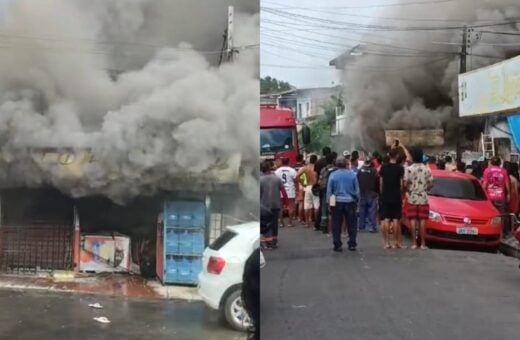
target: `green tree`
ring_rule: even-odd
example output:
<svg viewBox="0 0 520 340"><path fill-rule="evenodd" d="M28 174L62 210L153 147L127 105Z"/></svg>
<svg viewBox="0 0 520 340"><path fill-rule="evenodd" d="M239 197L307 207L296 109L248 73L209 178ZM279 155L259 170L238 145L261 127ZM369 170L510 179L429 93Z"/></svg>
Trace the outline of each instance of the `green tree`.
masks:
<svg viewBox="0 0 520 340"><path fill-rule="evenodd" d="M321 152L321 149L326 146L331 146L332 142L331 132L333 127L336 123L336 108L344 109L344 103L341 97L333 96L322 106L324 111L323 115L318 117L314 120L309 122L309 127L311 130L311 143L305 146L305 151L310 152Z"/></svg>
<svg viewBox="0 0 520 340"><path fill-rule="evenodd" d="M284 81L280 81L275 78L269 77L271 76L266 76L265 78L261 78L260 81L260 88L261 94L269 94L290 90L294 87L289 83Z"/></svg>

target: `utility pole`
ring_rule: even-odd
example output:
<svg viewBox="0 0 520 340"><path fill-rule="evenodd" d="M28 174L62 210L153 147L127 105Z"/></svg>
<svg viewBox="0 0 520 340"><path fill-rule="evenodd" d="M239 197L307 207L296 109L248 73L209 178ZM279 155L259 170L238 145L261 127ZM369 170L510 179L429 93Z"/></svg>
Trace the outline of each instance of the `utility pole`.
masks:
<svg viewBox="0 0 520 340"><path fill-rule="evenodd" d="M227 41L226 45L227 49L227 57L228 61L233 61L233 56L235 52L234 47L233 35L234 31L234 7L229 5L228 9L228 13L227 34Z"/></svg>
<svg viewBox="0 0 520 340"><path fill-rule="evenodd" d="M462 45L460 57L460 65L459 74L465 73L467 70L467 65L466 60L469 41L468 30L467 26L464 26L462 34ZM456 123L456 133L457 131L456 140L456 157L457 161L461 161L462 157L461 143L462 133L460 116L459 112L457 112ZM460 111L460 109L458 106L456 111Z"/></svg>
<svg viewBox="0 0 520 340"><path fill-rule="evenodd" d="M234 48L233 34L234 30L234 7L229 5L228 10L228 16L227 27L224 34L223 39L223 44L220 55L219 62L220 66L224 60L225 55L225 61L232 62L233 60L234 54L239 52Z"/></svg>

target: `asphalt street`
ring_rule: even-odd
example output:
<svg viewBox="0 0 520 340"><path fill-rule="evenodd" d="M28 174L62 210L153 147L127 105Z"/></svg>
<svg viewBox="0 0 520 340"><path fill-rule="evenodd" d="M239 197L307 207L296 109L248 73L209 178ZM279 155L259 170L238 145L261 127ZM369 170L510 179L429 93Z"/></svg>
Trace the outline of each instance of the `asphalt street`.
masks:
<svg viewBox="0 0 520 340"><path fill-rule="evenodd" d="M220 321L218 313L208 310L204 304L162 300L154 301L131 300L99 296L29 291L18 291L0 290L0 339L38 340L85 339L104 340L129 339L174 339L179 340L198 339L213 340L244 339L244 335L229 329ZM104 316L111 320L111 324L101 324L92 319L98 316ZM92 309L87 305L98 302L104 309Z"/></svg>
<svg viewBox="0 0 520 340"><path fill-rule="evenodd" d="M434 339L517 339L520 322L520 272L518 260L501 255L482 252L438 249L418 250L383 250L380 234L362 233L358 239L359 248L357 252L333 253L331 238L310 229L298 227L282 229L279 236L280 248L265 253L267 263L261 274L261 339Z"/></svg>

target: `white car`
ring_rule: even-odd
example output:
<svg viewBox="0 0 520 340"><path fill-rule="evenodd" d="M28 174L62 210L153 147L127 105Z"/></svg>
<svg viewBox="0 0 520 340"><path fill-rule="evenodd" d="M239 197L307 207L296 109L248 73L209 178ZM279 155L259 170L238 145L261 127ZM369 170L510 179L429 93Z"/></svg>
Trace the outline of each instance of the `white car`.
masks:
<svg viewBox="0 0 520 340"><path fill-rule="evenodd" d="M242 303L241 293L243 274L245 263L250 256L260 245L260 227L259 222L251 222L243 224L230 226L203 252L203 268L199 276L198 292L202 299L209 307L222 313L226 320L234 329L244 331L250 327L251 323Z"/></svg>

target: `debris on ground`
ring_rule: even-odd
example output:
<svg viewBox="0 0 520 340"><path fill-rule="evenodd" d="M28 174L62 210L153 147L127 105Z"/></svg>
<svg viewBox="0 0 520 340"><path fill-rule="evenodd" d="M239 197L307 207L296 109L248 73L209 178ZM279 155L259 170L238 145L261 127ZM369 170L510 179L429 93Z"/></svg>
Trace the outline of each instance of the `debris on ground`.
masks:
<svg viewBox="0 0 520 340"><path fill-rule="evenodd" d="M103 316L104 317L95 317L92 319L100 323L107 324L111 322L109 319Z"/></svg>
<svg viewBox="0 0 520 340"><path fill-rule="evenodd" d="M96 304L89 304L88 306L92 308L98 309L102 309L104 307L98 303L94 303Z"/></svg>

